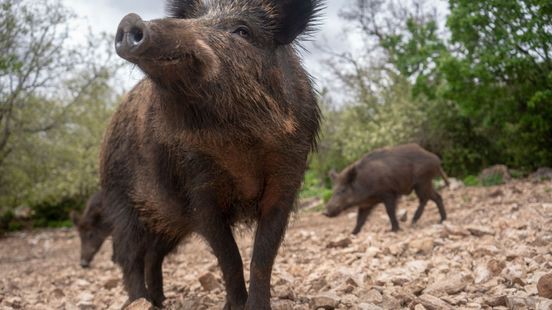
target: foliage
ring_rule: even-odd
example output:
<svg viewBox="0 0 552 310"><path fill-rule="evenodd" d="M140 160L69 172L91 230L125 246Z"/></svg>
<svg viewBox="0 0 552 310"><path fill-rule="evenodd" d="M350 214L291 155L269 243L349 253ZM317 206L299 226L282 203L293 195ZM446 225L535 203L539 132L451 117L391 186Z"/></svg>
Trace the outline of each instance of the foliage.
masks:
<svg viewBox="0 0 552 310"><path fill-rule="evenodd" d="M480 185L480 181L479 180L476 176L472 175L469 175L464 178L463 182L465 186L478 186Z"/></svg>
<svg viewBox="0 0 552 310"><path fill-rule="evenodd" d="M88 44L76 44L68 41L68 23L76 18L59 1L33 1L7 0L0 4L0 96L0 214L4 219L4 230L18 224L14 219L13 210L18 207L30 207L34 214L32 220L35 226L67 225L67 209L81 206L88 195L97 189L97 163L99 143L107 121L114 108L117 96L110 86L113 77L119 65L111 60L109 38L92 35Z"/></svg>
<svg viewBox="0 0 552 310"><path fill-rule="evenodd" d="M485 177L480 180L481 185L488 187L489 186L494 186L502 184L504 184L504 181L501 174L491 174Z"/></svg>
<svg viewBox="0 0 552 310"><path fill-rule="evenodd" d="M323 128L320 153L311 159L311 169L329 186L325 175L332 168L341 169L373 149L405 142L417 142L442 158L444 168L450 176L465 177L468 185L480 185L479 181L470 176L493 164L504 164L522 171L528 171L538 167L552 165L552 21L552 2L543 0L492 0L488 1L448 0L449 12L444 25L437 9L424 0L356 0L341 12L343 19L350 22L363 38L364 52L359 54L327 52L331 56L326 62L335 79L328 83L345 90L348 95L341 105L332 105L327 95L323 99L326 122ZM502 180L482 180L481 185L499 184Z"/></svg>
<svg viewBox="0 0 552 310"><path fill-rule="evenodd" d="M446 77L447 85L443 93L444 97L457 103L465 114L475 121L483 135L493 139L493 147L497 149L498 160L512 167L534 168L552 163L552 27L552 5L551 1L527 0L497 0L487 1L449 0L451 12L447 23L452 35L451 42L458 48L455 57L447 57L440 68Z"/></svg>

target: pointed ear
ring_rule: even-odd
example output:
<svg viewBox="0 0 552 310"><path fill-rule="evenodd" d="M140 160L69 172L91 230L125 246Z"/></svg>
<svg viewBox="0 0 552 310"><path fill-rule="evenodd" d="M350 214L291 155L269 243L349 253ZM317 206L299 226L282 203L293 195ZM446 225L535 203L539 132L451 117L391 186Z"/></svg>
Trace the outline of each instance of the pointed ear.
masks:
<svg viewBox="0 0 552 310"><path fill-rule="evenodd" d="M352 167L347 173L346 175L346 179L345 179L347 184L351 184L356 179L357 173L356 167Z"/></svg>
<svg viewBox="0 0 552 310"><path fill-rule="evenodd" d="M332 182L334 182L337 177L337 173L335 169L332 168L328 174L328 175Z"/></svg>
<svg viewBox="0 0 552 310"><path fill-rule="evenodd" d="M320 12L323 8L323 0L269 0L273 4L277 11L277 28L274 36L277 43L283 45L289 44L292 42L301 34L312 30L313 23L315 23Z"/></svg>
<svg viewBox="0 0 552 310"><path fill-rule="evenodd" d="M75 226L79 226L78 225L80 221L80 217L79 213L75 210L72 210L70 213L70 218Z"/></svg>
<svg viewBox="0 0 552 310"><path fill-rule="evenodd" d="M184 19L199 16L203 8L202 2L199 0L167 0L165 8L167 15L174 18L180 18Z"/></svg>

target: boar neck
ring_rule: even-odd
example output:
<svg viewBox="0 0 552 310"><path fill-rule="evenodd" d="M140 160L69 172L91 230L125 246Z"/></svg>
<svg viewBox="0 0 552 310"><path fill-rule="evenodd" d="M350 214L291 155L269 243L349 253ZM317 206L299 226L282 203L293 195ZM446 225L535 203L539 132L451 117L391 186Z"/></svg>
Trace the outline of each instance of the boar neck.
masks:
<svg viewBox="0 0 552 310"><path fill-rule="evenodd" d="M201 144L209 144L209 147L232 144L250 147L256 145L273 146L295 132L295 121L291 113L283 111L282 104L278 102L271 96L261 91L248 95L256 99L251 105L245 102L251 98L242 98L230 93L225 93L221 96L209 95L205 90L203 96L196 96L203 90L199 89L191 94L161 88L152 82L148 82L152 96L151 100L152 104L157 106L156 120L157 124L156 128L160 128L162 132L169 132L173 135L160 135L165 139L171 139L173 143L180 143L190 146ZM212 93L221 93L213 89ZM210 85L215 89L217 85Z"/></svg>

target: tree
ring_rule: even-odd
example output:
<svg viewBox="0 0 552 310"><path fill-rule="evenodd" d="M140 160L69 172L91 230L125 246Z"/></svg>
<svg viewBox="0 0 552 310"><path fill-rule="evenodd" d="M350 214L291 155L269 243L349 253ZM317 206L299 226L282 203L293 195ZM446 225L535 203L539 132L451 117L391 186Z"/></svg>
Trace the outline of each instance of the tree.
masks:
<svg viewBox="0 0 552 310"><path fill-rule="evenodd" d="M98 189L97 161L101 136L118 99L118 95L111 86L120 64L112 59L112 39L106 36L90 35L88 43L78 44L69 41L68 23L76 18L57 1L36 1L4 0L0 5L0 211L11 210L18 206L29 206L42 215L40 226L51 220L64 220L67 215L67 208L82 202L92 192ZM71 200L72 204L64 203Z"/></svg>
<svg viewBox="0 0 552 310"><path fill-rule="evenodd" d="M92 45L70 47L68 40L68 22L74 18L71 12L56 1L36 1L4 0L0 5L0 168L9 154L14 151L14 137L18 136L44 133L64 122L66 110L80 100L83 93L106 72L106 63L101 64L98 60L106 60L96 46L97 42ZM40 119L26 117L30 114L40 114ZM90 42L99 38L93 37Z"/></svg>
<svg viewBox="0 0 552 310"><path fill-rule="evenodd" d="M552 2L545 0L493 0L485 1L449 0L451 11L447 24L452 34L452 43L456 51L454 55L444 60L441 69L448 83L443 96L458 103L464 113L476 121L482 134L493 140L494 147L499 156L497 160L509 165L528 169L552 164L552 26Z"/></svg>

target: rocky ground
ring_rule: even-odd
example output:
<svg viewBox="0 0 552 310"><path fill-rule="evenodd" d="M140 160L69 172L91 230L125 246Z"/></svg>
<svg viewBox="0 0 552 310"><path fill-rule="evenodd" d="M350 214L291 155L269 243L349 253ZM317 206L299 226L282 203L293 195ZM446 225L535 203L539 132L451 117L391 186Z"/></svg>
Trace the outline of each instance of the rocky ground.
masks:
<svg viewBox="0 0 552 310"><path fill-rule="evenodd" d="M388 232L389 222L382 205L374 212L361 233L355 237L350 235L357 213L346 214L336 219L329 219L314 211L299 212L292 222L274 268L272 301L274 309L402 309L552 309L552 300L540 296L552 297L552 278L544 276L552 272L552 182L515 181L505 185L482 188L466 188L456 185L441 191L450 217L444 225L438 224L438 212L431 203L416 228L404 221L400 233ZM0 309L119 309L126 299L120 280L120 271L110 260L111 244L106 242L89 270L78 266L79 240L74 230L49 230L44 231L15 233L0 239ZM224 301L220 273L214 258L201 240L195 239L181 246L178 252L167 259L164 266L166 307L170 309L221 309ZM238 239L246 267L251 254L251 232L244 231ZM401 200L399 213L413 214L417 201L411 196Z"/></svg>

